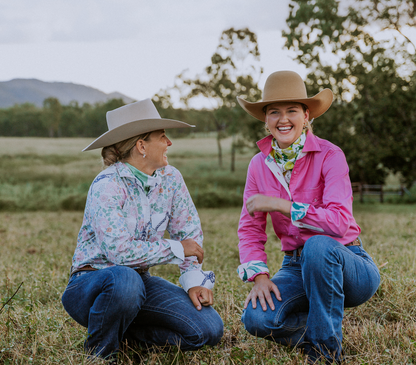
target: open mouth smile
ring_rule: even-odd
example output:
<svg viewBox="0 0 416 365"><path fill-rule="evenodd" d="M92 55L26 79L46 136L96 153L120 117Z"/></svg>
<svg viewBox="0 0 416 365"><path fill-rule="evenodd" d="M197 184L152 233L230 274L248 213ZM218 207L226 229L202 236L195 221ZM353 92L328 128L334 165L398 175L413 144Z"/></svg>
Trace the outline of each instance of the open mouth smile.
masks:
<svg viewBox="0 0 416 365"><path fill-rule="evenodd" d="M278 130L283 132L285 131L289 131L294 128L292 127L294 126L283 126L281 127L277 127Z"/></svg>

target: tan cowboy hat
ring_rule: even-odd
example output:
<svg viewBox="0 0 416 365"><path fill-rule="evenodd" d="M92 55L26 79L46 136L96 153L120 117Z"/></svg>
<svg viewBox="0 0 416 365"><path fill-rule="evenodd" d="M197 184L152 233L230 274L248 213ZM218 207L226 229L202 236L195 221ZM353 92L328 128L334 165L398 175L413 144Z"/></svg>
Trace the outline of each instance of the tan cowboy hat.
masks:
<svg viewBox="0 0 416 365"><path fill-rule="evenodd" d="M150 99L147 99L126 105L106 113L108 131L103 134L82 150L85 151L105 147L122 141L129 138L145 133L162 129L180 128L195 127L183 122L174 120L161 118L156 108Z"/></svg>
<svg viewBox="0 0 416 365"><path fill-rule="evenodd" d="M309 108L309 119L318 117L326 112L330 106L333 100L333 92L329 89L325 89L314 96L310 98L307 97L306 88L302 78L296 72L290 71L279 71L271 74L267 79L264 88L263 97L263 101L251 103L237 96L237 100L240 105L247 113L264 122L265 120L265 115L263 108L267 105L277 102L296 102L304 104Z"/></svg>

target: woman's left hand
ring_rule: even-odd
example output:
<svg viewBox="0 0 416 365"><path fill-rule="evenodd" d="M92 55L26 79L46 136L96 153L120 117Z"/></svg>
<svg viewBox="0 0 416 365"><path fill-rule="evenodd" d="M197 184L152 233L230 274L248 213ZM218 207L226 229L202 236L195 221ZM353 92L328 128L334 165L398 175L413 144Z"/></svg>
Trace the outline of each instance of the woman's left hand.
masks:
<svg viewBox="0 0 416 365"><path fill-rule="evenodd" d="M193 287L188 290L188 294L192 302L197 309L197 310L201 310L201 305L205 306L209 306L213 304L213 294L211 290L201 286L195 286L197 287Z"/></svg>
<svg viewBox="0 0 416 365"><path fill-rule="evenodd" d="M268 212L277 211L289 217L290 217L291 202L285 199L259 194L255 194L247 199L246 203L246 207L248 212L253 217L255 212Z"/></svg>

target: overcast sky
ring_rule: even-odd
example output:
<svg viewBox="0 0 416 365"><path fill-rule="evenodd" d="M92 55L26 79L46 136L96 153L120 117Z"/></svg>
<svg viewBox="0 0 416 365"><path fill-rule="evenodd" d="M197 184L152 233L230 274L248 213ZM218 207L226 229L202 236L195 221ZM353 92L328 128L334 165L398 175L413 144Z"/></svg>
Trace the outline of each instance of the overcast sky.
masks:
<svg viewBox="0 0 416 365"><path fill-rule="evenodd" d="M292 55L283 49L284 41L281 35L288 13L288 0L211 0L207 1L193 0L62 0L0 0L0 81L7 81L16 78L34 78L46 81L72 82L97 88L107 93L117 91L138 100L153 96L159 90L173 85L174 77L187 68L192 73L201 72L209 63L218 43L222 31L231 27L240 28L247 27L257 34L264 74L259 86L264 86L265 77L276 70L291 69L306 77L306 69L292 60Z"/></svg>

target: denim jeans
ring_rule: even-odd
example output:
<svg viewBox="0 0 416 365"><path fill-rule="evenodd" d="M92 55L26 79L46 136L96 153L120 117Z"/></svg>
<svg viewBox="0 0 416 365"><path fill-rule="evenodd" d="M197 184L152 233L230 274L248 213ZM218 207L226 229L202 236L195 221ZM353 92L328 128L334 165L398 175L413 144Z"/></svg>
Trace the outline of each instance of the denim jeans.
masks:
<svg viewBox="0 0 416 365"><path fill-rule="evenodd" d="M290 256L286 255L281 268L271 280L276 284L281 294L282 301L278 301L273 293L271 293L275 306L274 312L268 306L265 312L258 303L256 310L252 308L251 302L243 313L242 320L247 331L253 335L265 338L289 346L300 346L313 358L323 354L331 364L333 360L340 360L342 348L342 323L344 307L355 307L369 300L377 289L380 282L380 275L377 267L370 257L361 246L344 246L331 237L318 235L310 238L306 242L300 256Z"/></svg>
<svg viewBox="0 0 416 365"><path fill-rule="evenodd" d="M72 318L81 325L88 328L88 337L84 344L86 351L102 357L106 357L117 352L119 348L119 342L126 339L130 342L143 343L160 346L169 345L179 346L183 350L194 350L206 345L216 345L220 340L223 333L223 323L217 312L210 306L204 307L199 311L195 308L186 292L181 288L159 277L151 276L148 272L140 274L130 268L122 266L116 266L94 271L82 271L74 274L70 279L67 287L62 297L62 302L65 309Z"/></svg>

